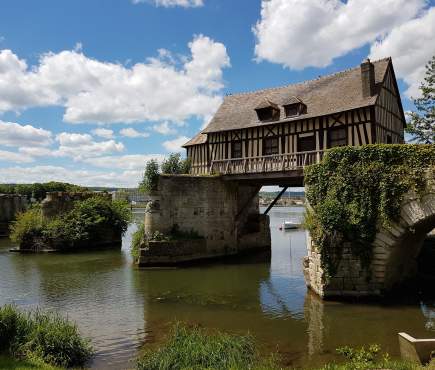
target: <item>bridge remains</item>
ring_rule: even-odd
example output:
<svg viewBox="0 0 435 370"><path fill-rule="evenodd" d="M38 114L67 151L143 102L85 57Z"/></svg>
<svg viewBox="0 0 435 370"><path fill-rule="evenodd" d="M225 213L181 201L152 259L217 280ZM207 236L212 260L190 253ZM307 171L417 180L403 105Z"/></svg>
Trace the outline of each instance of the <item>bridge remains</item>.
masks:
<svg viewBox="0 0 435 370"><path fill-rule="evenodd" d="M9 228L10 222L14 220L17 213L24 211L27 207L27 199L25 196L13 194L0 194L0 236L7 236L9 233Z"/></svg>
<svg viewBox="0 0 435 370"><path fill-rule="evenodd" d="M418 194L414 191L409 191L403 199L399 220L391 223L388 227L379 225L375 239L370 247L373 252L370 266L363 267L360 260L351 253L349 243L345 243L344 248L337 248L341 254L341 260L337 271L333 277L327 277L321 263L321 254L307 231L307 241L308 255L304 260L304 273L307 286L320 296L324 298L334 297L377 296L383 296L388 293L417 277L418 271L418 257L427 236L435 227L435 170L427 170L426 175L427 185L424 192Z"/></svg>
<svg viewBox="0 0 435 370"><path fill-rule="evenodd" d="M189 261L227 256L266 249L270 248L270 233L268 216L259 214L258 198L259 186L225 181L222 176L161 175L159 181L158 190L154 195L146 210L145 221L145 231L152 239L156 232L164 235L171 236L170 240L151 240L142 248L139 260L139 266L171 265Z"/></svg>

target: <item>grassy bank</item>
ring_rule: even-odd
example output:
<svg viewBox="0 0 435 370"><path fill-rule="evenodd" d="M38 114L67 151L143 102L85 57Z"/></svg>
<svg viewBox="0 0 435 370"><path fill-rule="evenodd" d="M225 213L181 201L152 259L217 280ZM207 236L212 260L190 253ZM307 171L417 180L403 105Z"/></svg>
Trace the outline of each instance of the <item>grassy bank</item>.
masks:
<svg viewBox="0 0 435 370"><path fill-rule="evenodd" d="M3 356L0 363L5 368L2 363L19 366L35 368L52 369L49 365L61 367L80 367L85 365L92 355L92 349L88 340L82 338L75 324L53 313L46 313L38 310L31 312L24 312L11 305L0 307L0 352Z"/></svg>
<svg viewBox="0 0 435 370"><path fill-rule="evenodd" d="M204 369L227 370L267 370L290 369L284 366L278 355L265 356L260 353L253 338L249 335L235 335L212 331L197 327L190 327L178 323L173 327L164 344L157 349L149 349L138 359L137 370L179 370L183 369L196 370ZM366 348L354 349L346 347L337 350L343 359L338 363L330 363L317 370L353 370L358 369L365 370L378 369L401 370L435 370L435 363L425 367L398 360L393 360L386 354L382 354L378 346L373 345Z"/></svg>
<svg viewBox="0 0 435 370"><path fill-rule="evenodd" d="M0 355L0 370L6 369L9 370L61 370L61 368L52 366L47 364L40 360L36 359L16 359L9 356Z"/></svg>

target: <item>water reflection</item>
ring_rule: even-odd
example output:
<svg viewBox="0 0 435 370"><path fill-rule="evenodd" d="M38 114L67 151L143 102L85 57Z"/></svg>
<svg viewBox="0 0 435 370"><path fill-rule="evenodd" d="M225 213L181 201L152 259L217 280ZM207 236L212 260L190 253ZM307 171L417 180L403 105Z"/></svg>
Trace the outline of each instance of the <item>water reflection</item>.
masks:
<svg viewBox="0 0 435 370"><path fill-rule="evenodd" d="M132 266L132 260L128 249L135 226L130 226L121 250L62 255L19 255L8 252L9 242L0 239L0 304L13 302L27 308L37 306L57 310L75 320L84 334L91 337L97 353L92 367L104 369L129 368L129 360L135 357L140 344L159 340L166 332L171 321L179 320L240 333L250 332L257 338L264 352L279 351L290 366L313 366L335 358L335 348L345 345L360 345L377 342L394 355L398 354L397 331L405 331L420 338L434 333L434 302L424 299L422 303L373 305L324 302L306 290L302 269L302 260L306 252L305 231L279 231L282 220L299 219L303 211L300 207L272 209L271 218L272 254L185 268L140 270Z"/></svg>

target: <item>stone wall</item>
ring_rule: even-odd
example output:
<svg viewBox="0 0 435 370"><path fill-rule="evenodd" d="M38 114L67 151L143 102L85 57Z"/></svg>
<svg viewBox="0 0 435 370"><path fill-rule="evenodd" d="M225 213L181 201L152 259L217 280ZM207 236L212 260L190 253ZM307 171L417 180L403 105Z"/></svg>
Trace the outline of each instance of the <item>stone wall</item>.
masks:
<svg viewBox="0 0 435 370"><path fill-rule="evenodd" d="M343 251L337 273L333 277L327 278L321 266L321 256L308 234L307 241L308 256L304 260L304 273L307 286L322 297L365 296L381 296L399 287L405 282L415 277L417 273L418 257L422 246L427 234L435 228L435 176L433 172L426 172L428 186L423 195L410 192L405 196L402 205L400 219L387 227L379 226L377 235L372 245L367 247L373 250L371 264L368 268L362 267L360 261L350 253L349 246L344 245Z"/></svg>
<svg viewBox="0 0 435 370"><path fill-rule="evenodd" d="M158 190L149 204L145 216L145 230L148 235L152 235L156 231L169 235L174 227L183 233L194 232L204 239L204 247L203 258L236 254L243 251L267 247L270 248L269 216L259 216L258 195L259 187L224 181L220 176L193 176L181 175L175 176L161 175L159 182ZM146 258L142 258L143 263Z"/></svg>
<svg viewBox="0 0 435 370"><path fill-rule="evenodd" d="M91 197L98 196L104 197L111 201L112 197L111 194L105 193L83 192L48 192L45 199L41 203L42 212L42 216L48 219L64 213L70 211L73 207L75 201L87 199Z"/></svg>
<svg viewBox="0 0 435 370"><path fill-rule="evenodd" d="M5 236L8 234L10 222L14 220L17 213L21 212L26 209L27 205L27 198L24 196L12 194L0 194L0 236Z"/></svg>

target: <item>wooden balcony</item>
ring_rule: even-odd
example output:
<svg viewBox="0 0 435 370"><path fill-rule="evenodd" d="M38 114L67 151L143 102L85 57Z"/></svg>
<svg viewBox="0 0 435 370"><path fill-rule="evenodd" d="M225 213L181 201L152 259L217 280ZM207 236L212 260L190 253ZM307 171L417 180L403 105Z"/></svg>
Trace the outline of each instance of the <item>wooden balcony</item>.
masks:
<svg viewBox="0 0 435 370"><path fill-rule="evenodd" d="M308 152L301 152L285 154L271 155L235 159L215 160L211 162L210 168L209 172L213 174L231 175L250 174L261 174L275 172L281 172L295 170L300 170L304 167L319 162L323 157L324 151L310 151Z"/></svg>

